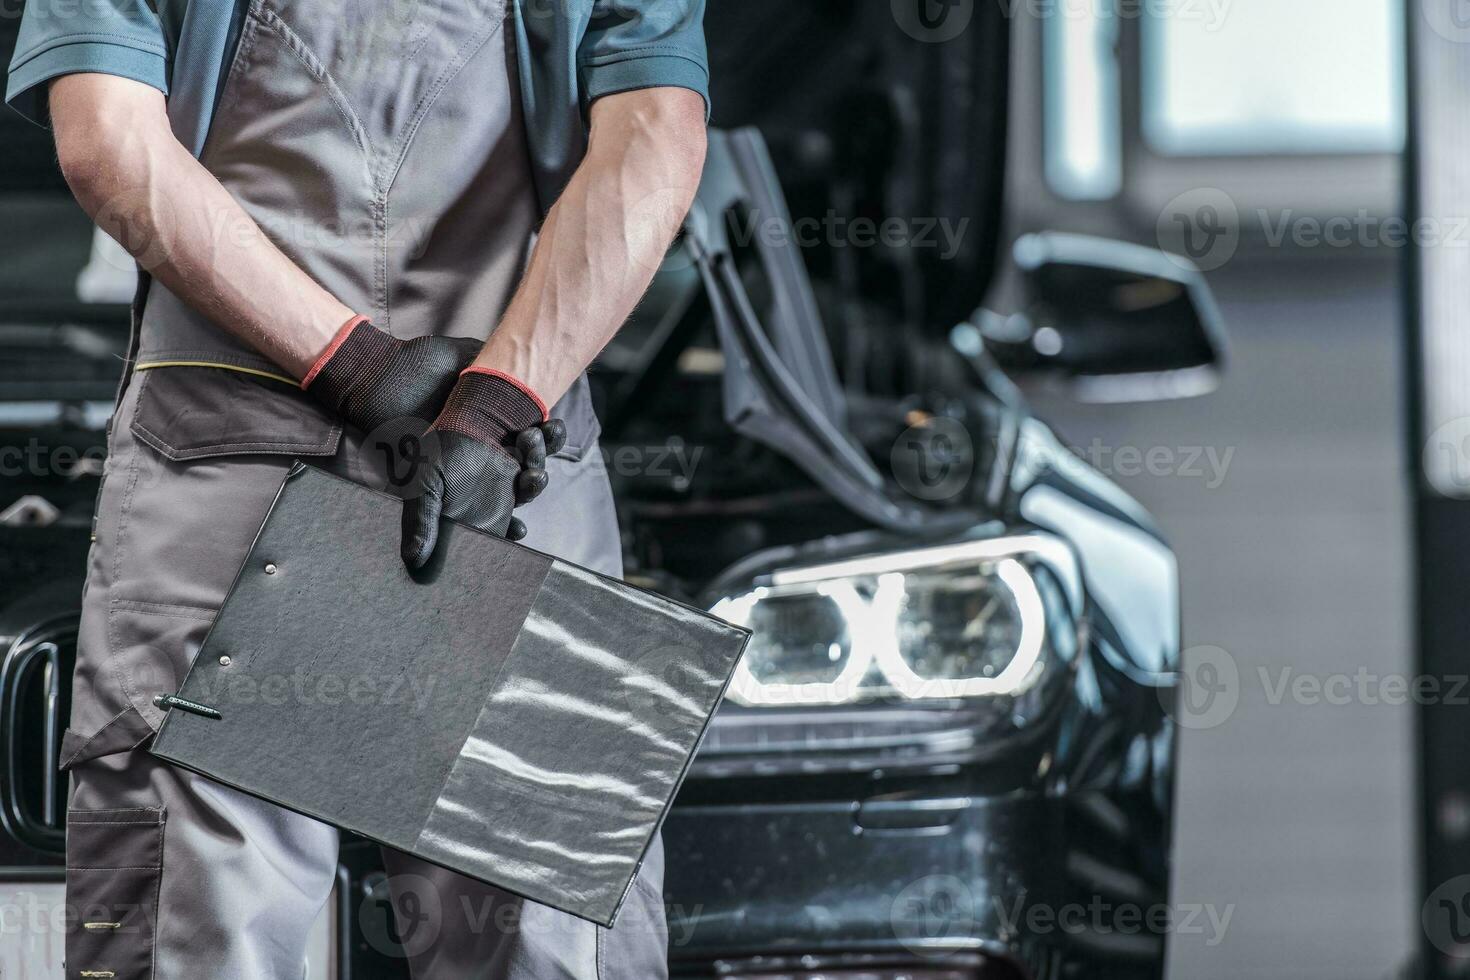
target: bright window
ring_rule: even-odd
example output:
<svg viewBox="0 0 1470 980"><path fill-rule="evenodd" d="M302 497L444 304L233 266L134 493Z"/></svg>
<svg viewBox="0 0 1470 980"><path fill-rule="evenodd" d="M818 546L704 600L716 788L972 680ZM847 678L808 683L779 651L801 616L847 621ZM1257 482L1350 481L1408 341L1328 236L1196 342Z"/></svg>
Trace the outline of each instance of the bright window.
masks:
<svg viewBox="0 0 1470 980"><path fill-rule="evenodd" d="M1141 4L1144 48L1142 118L1145 139L1157 153L1183 155L1396 152L1403 146L1403 0L1153 0Z"/></svg>
<svg viewBox="0 0 1470 980"><path fill-rule="evenodd" d="M1100 200L1115 197L1121 188L1119 81L1116 54L1117 21L1106 0L1067 0L1050 10L1044 21L1046 177L1056 194L1072 200Z"/></svg>

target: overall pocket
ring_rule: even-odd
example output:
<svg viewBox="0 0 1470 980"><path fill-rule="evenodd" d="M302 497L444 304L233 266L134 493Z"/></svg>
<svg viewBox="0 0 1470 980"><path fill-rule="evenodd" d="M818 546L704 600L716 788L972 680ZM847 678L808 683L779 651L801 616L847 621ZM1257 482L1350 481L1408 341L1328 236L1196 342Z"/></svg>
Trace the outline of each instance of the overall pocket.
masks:
<svg viewBox="0 0 1470 980"><path fill-rule="evenodd" d="M101 977L110 980L153 980L158 906L162 874L165 812L162 808L97 809L68 811L66 886L70 920L66 944L66 977L70 980Z"/></svg>
<svg viewBox="0 0 1470 980"><path fill-rule="evenodd" d="M329 456L335 453L341 435L342 425L300 391L283 384L224 368L181 366L140 371L138 404L130 425L132 435L174 462L237 454L285 454L297 456Z"/></svg>
<svg viewBox="0 0 1470 980"><path fill-rule="evenodd" d="M108 597L108 644L116 675L130 704L156 728L163 714L151 701L157 693L177 691L294 458L334 455L341 438L341 425L296 388L226 369L207 367L169 367L143 371L130 429L145 475L138 480L120 524L120 573Z"/></svg>
<svg viewBox="0 0 1470 980"><path fill-rule="evenodd" d="M83 614L70 727L64 738L64 766L131 749L145 741L163 718L151 699L159 692L177 689L295 457L332 456L341 438L341 426L295 388L221 368L169 366L140 371L129 387L113 433L111 472L100 504Z"/></svg>

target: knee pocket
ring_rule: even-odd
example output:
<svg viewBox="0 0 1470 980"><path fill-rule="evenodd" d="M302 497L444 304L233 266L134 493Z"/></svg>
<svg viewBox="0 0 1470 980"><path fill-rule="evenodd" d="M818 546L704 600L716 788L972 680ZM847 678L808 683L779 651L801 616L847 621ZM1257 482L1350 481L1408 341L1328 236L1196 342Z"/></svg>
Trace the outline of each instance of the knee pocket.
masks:
<svg viewBox="0 0 1470 980"><path fill-rule="evenodd" d="M165 811L161 808L122 808L95 810L69 810L67 825L67 909L66 980L153 980L157 919L162 872Z"/></svg>

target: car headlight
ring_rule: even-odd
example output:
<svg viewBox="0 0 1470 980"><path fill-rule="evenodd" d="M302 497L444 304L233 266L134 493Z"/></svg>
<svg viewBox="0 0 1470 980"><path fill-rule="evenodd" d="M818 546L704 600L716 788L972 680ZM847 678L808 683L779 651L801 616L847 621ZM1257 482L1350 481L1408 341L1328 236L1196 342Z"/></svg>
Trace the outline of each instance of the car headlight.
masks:
<svg viewBox="0 0 1470 980"><path fill-rule="evenodd" d="M1045 653L1052 641L1047 593L1064 606L1079 600L1064 580L1075 580L1075 558L1059 540L1039 535L1017 535L872 556L772 572L743 593L722 599L712 608L715 614L751 629L753 635L728 689L732 700L748 706L802 706L837 705L878 698L947 699L1022 694L1036 684L1046 669Z"/></svg>

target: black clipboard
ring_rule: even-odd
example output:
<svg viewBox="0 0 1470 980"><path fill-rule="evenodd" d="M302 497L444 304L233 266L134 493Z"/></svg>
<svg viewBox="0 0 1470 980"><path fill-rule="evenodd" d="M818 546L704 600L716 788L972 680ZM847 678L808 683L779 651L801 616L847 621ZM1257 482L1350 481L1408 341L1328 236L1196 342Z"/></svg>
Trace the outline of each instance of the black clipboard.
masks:
<svg viewBox="0 0 1470 980"><path fill-rule="evenodd" d="M611 926L750 635L710 614L447 520L430 567L411 576L398 557L399 499L299 463L289 473L177 697L195 706L169 711L150 750L159 757L254 795L603 926Z"/></svg>

